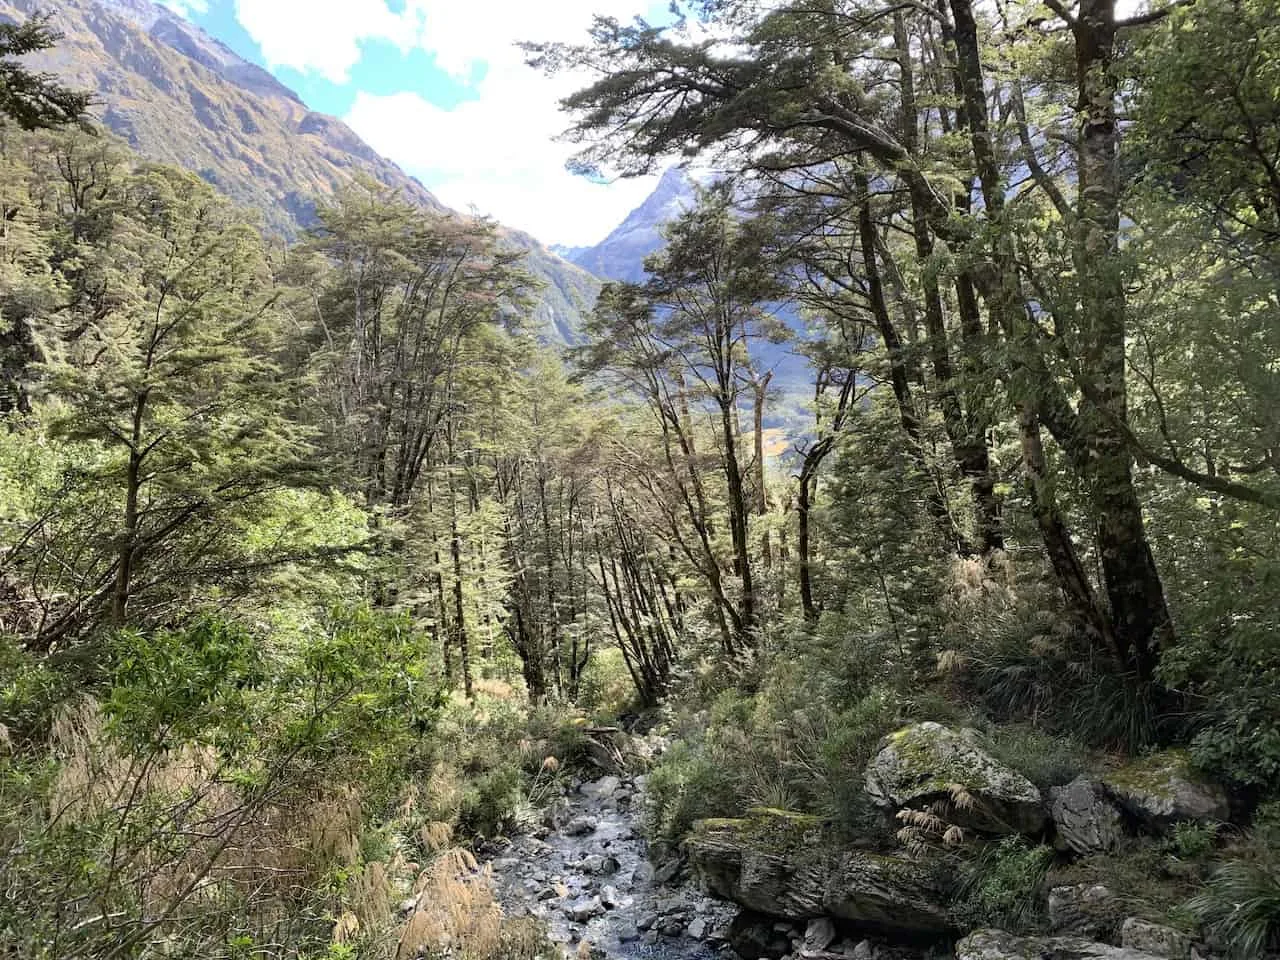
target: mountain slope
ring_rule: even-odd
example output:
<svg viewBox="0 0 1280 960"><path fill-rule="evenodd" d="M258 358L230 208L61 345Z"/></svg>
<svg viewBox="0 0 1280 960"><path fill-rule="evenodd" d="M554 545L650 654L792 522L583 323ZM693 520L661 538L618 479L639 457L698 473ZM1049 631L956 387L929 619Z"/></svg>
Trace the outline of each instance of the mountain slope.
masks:
<svg viewBox="0 0 1280 960"><path fill-rule="evenodd" d="M261 211L268 229L292 239L313 221L316 202L331 197L357 174L366 175L429 210L447 210L421 183L375 152L339 119L309 110L292 90L189 22L151 0L58 0L51 23L66 36L54 49L31 58L34 65L55 73L72 85L95 92L102 123L147 158L191 169L238 203ZM535 317L548 340L572 339L583 311L590 309L600 285L593 276L553 255L525 233L503 231L510 243L529 253L528 268L547 284ZM49 7L47 0L0 0L0 17L19 21Z"/></svg>
<svg viewBox="0 0 1280 960"><path fill-rule="evenodd" d="M696 205L698 184L683 168L673 167L665 171L653 193L600 243L593 247L564 249L560 251L565 258L603 279L636 282L644 280L643 260L660 249L664 243L662 227Z"/></svg>

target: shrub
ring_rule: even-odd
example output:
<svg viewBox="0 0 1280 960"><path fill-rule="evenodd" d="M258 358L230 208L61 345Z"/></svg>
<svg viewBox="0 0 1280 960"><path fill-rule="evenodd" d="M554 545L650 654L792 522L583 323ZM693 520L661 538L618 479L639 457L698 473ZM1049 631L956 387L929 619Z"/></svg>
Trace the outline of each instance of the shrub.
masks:
<svg viewBox="0 0 1280 960"><path fill-rule="evenodd" d="M986 846L977 857L964 866L954 908L958 919L970 926L987 926L1004 928L1016 932L1030 932L1042 924L1045 905L1044 889L1046 877L1054 858L1054 851L1046 846L1029 846L1021 837L1007 837L996 843Z"/></svg>
<svg viewBox="0 0 1280 960"><path fill-rule="evenodd" d="M1225 864L1215 872L1201 891L1187 902L1186 909L1195 920L1203 926L1209 935L1229 948L1231 957L1240 959L1261 957L1267 949L1280 947L1280 863L1269 860L1237 860Z"/></svg>
<svg viewBox="0 0 1280 960"><path fill-rule="evenodd" d="M1015 724L995 727L987 733L985 746L991 754L1025 776L1042 789L1067 783L1088 769L1090 762L1090 752L1078 742L1066 737L1053 735L1029 724Z"/></svg>
<svg viewBox="0 0 1280 960"><path fill-rule="evenodd" d="M651 841L677 842L687 834L697 820L714 817L731 816L741 811L742 805L732 768L710 755L706 749L677 742L667 753L660 764L649 774L646 789L645 831Z"/></svg>
<svg viewBox="0 0 1280 960"><path fill-rule="evenodd" d="M475 835L488 838L499 835L509 829L513 822L518 807L523 799L523 781L520 770L515 764L504 764L475 778L465 789L463 793L459 818L459 825L464 835Z"/></svg>

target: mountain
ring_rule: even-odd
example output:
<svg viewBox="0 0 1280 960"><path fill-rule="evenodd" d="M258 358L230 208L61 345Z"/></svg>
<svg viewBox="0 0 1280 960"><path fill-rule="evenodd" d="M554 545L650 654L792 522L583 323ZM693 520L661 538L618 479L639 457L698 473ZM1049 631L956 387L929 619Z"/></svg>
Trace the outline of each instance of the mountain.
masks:
<svg viewBox="0 0 1280 960"><path fill-rule="evenodd" d="M310 110L293 91L182 17L150 0L58 0L51 10L48 0L0 0L0 19L19 21L49 9L53 25L66 36L55 48L30 58L34 66L59 75L66 83L95 92L100 122L148 159L189 168L239 204L259 210L269 230L293 239L314 221L316 202L331 197L357 174L367 175L429 211L447 210L429 190L366 144L342 120ZM582 313L590 309L601 284L588 272L554 255L526 233L503 230L508 242L528 253L527 267L546 284L535 317L546 338L564 342L574 338Z"/></svg>
<svg viewBox="0 0 1280 960"><path fill-rule="evenodd" d="M660 250L664 243L662 227L696 205L698 184L682 167L672 167L665 171L652 194L600 243L592 247L556 248L560 255L603 279L636 282L644 279L643 261L647 256Z"/></svg>

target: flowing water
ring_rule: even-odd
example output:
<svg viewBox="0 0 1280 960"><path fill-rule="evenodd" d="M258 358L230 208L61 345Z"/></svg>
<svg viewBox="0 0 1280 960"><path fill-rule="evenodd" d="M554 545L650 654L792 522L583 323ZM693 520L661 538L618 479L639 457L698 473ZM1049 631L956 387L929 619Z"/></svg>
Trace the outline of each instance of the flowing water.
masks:
<svg viewBox="0 0 1280 960"><path fill-rule="evenodd" d="M606 777L575 789L550 811L541 830L485 851L496 882L500 900L508 916L532 916L545 920L552 939L579 956L657 960L710 960L723 951L732 958L724 941L735 907L706 897L671 877L675 864L656 870L650 865L638 822L644 778L626 779Z"/></svg>

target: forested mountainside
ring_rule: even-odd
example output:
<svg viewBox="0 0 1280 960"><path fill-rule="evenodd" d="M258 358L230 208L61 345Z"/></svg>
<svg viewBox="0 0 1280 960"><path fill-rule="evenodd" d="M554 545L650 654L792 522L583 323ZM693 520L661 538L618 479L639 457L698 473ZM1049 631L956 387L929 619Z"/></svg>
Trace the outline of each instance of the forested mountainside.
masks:
<svg viewBox="0 0 1280 960"><path fill-rule="evenodd" d="M445 209L424 186L367 145L339 119L309 110L291 90L174 12L152 0L61 0L53 5L36 0L2 0L0 17L19 22L38 12L49 11L52 26L65 35L58 47L34 55L32 65L56 73L71 85L95 94L94 115L144 157L192 170L225 195L261 216L270 230L292 240L316 221L316 204L332 199L356 175L366 176L430 211ZM547 251L537 240L519 231L504 230L505 239L528 254L527 266L542 282L536 320L546 336L564 343L574 335L600 286L593 277Z"/></svg>
<svg viewBox="0 0 1280 960"><path fill-rule="evenodd" d="M689 160L724 172L686 205L678 172L597 253L648 251L641 276L623 261L567 344L553 342L538 304L541 248L518 249L499 225L451 214L394 178L345 176L333 132L289 133L307 114L283 89L152 6L66 7L88 31L60 39L40 17L0 23L0 956L39 960L563 960L1274 960L1280 956L1280 428L1280 12L1273 0L880 3L876 0L678 2L666 27L599 17L583 43L528 46L531 63L582 84L560 105L578 167L632 175ZM267 104L314 206L280 243L284 171L234 198L202 172L93 130L88 100L116 85L151 123L185 124L199 151L247 142L233 104ZM783 437L774 429L777 352L804 357L802 427ZM144 96L102 37L182 94Z"/></svg>

